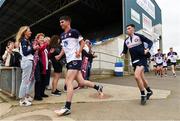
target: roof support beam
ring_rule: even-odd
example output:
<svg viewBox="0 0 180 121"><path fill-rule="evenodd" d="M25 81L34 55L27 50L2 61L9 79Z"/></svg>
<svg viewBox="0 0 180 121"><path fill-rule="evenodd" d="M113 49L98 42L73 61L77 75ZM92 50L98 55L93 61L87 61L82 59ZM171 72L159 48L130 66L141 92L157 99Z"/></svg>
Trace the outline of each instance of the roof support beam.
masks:
<svg viewBox="0 0 180 121"><path fill-rule="evenodd" d="M42 18L30 25L28 26L32 27L47 19L56 14L67 8L72 6L76 4L82 0L66 0L60 5L59 9L58 9L53 12ZM3 42L8 40L14 37L16 34L14 34L10 36L1 41L0 40L0 44L3 43Z"/></svg>
<svg viewBox="0 0 180 121"><path fill-rule="evenodd" d="M49 14L52 12L53 11L51 11L44 6L34 0L30 0L30 2L31 2L37 6L41 8Z"/></svg>

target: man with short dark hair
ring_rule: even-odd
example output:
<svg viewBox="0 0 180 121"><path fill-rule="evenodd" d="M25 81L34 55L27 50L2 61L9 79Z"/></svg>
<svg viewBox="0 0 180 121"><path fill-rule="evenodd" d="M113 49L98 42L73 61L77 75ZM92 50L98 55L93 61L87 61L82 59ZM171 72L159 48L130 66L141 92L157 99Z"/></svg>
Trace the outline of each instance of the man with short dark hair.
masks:
<svg viewBox="0 0 180 121"><path fill-rule="evenodd" d="M121 57L129 51L131 56L132 64L134 68L135 74L134 72L135 78L136 80L141 93L141 104L144 105L146 104L146 100L150 98L150 97L153 93L149 86L148 85L148 81L145 79L144 74L144 69L147 65L147 54L149 54L149 50L150 50L153 44L152 41L145 37L145 36L138 34L135 33L135 25L131 24L126 26L128 36L129 36L124 42L124 47L123 51L121 55ZM146 49L144 46L144 42L147 43L148 47ZM147 91L147 95L145 95L145 88Z"/></svg>
<svg viewBox="0 0 180 121"><path fill-rule="evenodd" d="M81 87L85 86L93 88L102 96L103 96L103 86L94 84L94 83L83 79L81 71L82 58L81 55L85 43L82 36L81 35L76 29L72 29L71 26L71 21L70 17L66 16L64 16L60 18L60 25L63 30L64 30L64 34L63 32L60 37L62 41L62 48L63 46L61 53L55 57L58 61L64 54L65 52L67 63L67 72L65 80L65 82L67 86L67 95L66 102L65 106L61 109L60 110L56 110L55 113L59 115L67 115L71 113L71 103L73 95L73 81L75 80L77 81L79 86Z"/></svg>
<svg viewBox="0 0 180 121"><path fill-rule="evenodd" d="M176 65L178 57L177 53L173 51L173 49L171 46L170 51L167 55L168 57L168 59L170 62L171 67L172 71L174 77L176 77L176 71L175 73Z"/></svg>

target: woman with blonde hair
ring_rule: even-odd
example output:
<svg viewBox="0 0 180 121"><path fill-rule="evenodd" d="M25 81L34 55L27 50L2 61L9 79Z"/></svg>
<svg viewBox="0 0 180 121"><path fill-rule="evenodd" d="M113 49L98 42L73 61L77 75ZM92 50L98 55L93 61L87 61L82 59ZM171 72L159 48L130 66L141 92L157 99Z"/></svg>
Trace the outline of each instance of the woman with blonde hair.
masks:
<svg viewBox="0 0 180 121"><path fill-rule="evenodd" d="M27 26L22 26L19 30L16 36L16 42L19 48L21 56L22 56L21 64L22 74L22 81L20 87L19 93L20 103L19 101L20 106L30 106L33 99L30 95L30 90L34 83L34 81L32 77L33 61L33 57L34 51L38 49L40 47L38 46L32 46L32 45L29 39L30 38L32 33L29 27Z"/></svg>

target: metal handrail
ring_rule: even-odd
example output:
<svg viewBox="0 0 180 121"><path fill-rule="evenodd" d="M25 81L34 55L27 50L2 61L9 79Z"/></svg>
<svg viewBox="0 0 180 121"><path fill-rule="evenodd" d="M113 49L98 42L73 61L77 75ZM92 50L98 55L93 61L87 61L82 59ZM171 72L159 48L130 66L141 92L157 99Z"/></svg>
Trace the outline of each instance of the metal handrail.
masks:
<svg viewBox="0 0 180 121"><path fill-rule="evenodd" d="M99 61L99 65L97 66L99 66L99 70L101 70L102 69L101 64L102 66L102 62L104 62L108 64L109 62L109 64L113 64L113 65L117 62L115 62L104 60L101 59L101 56L104 55L111 56L109 57L113 58L111 57L116 58L117 61L117 58L121 58L120 57L115 55L103 52L95 51L99 57L99 59L95 59L94 61L98 63ZM131 73L132 66L129 64L128 65L124 65L124 68L129 68L128 74L129 73ZM125 61L129 59L123 58L124 62Z"/></svg>
<svg viewBox="0 0 180 121"><path fill-rule="evenodd" d="M113 55L108 53L96 51L96 53L107 55L110 55L108 56L119 58L119 56Z"/></svg>
<svg viewBox="0 0 180 121"><path fill-rule="evenodd" d="M97 53L101 54L106 55L117 58L120 58L120 56L118 56L111 54L103 52L95 51ZM105 61L100 59L98 60L93 60L96 61ZM127 60L129 59L123 58L123 60ZM109 62L112 63L114 62ZM106 62L108 62L107 60Z"/></svg>

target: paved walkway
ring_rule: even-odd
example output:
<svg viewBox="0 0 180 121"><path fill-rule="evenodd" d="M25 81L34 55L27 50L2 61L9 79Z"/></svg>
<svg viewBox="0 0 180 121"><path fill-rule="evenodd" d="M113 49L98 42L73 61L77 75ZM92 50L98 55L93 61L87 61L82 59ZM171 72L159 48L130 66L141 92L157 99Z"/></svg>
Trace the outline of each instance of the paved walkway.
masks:
<svg viewBox="0 0 180 121"><path fill-rule="evenodd" d="M104 98L98 96L97 92L92 89L82 89L76 91L73 99L72 110L72 115L65 117L57 117L52 111L63 106L65 99L65 92L59 97L52 96L40 102L36 101L33 102L33 106L24 108L18 106L18 102L8 98L6 98L7 103L0 103L1 110L0 115L0 120L10 120L14 121L31 119L32 120L46 120L50 121L61 120L71 120L69 121L78 120L123 120L176 120L180 119L180 90L176 87L180 87L180 75L176 78L170 76L162 78L156 77L152 74L148 74L147 78L152 86L154 93L151 100L147 102L147 106L141 106L139 103L139 91L136 86L136 84L132 76L125 77L121 78L111 78L98 81L104 86L105 96ZM63 81L62 79L59 84L61 85L59 89L62 89ZM46 92L50 95L50 91Z"/></svg>
<svg viewBox="0 0 180 121"><path fill-rule="evenodd" d="M85 89L82 89L76 90L73 98L73 103L80 103L95 102L110 101L114 101L131 100L136 100L140 97L138 88L134 87L126 86L114 85L110 84L106 84L102 83L102 84L104 87L104 97L100 97L97 92L93 89L89 88ZM49 95L50 95L49 98L44 98L44 100L42 101L34 101L33 103L34 105L43 104L49 104L60 103L64 103L64 102L66 98L66 93L64 93L60 96L51 96L51 95L50 91L45 92ZM168 90L164 90L152 89L154 90L154 94L152 97L152 99L164 99L166 98L170 95L170 91ZM14 100L13 101L11 100L12 101L8 101L11 105L16 106L18 106L18 101Z"/></svg>

